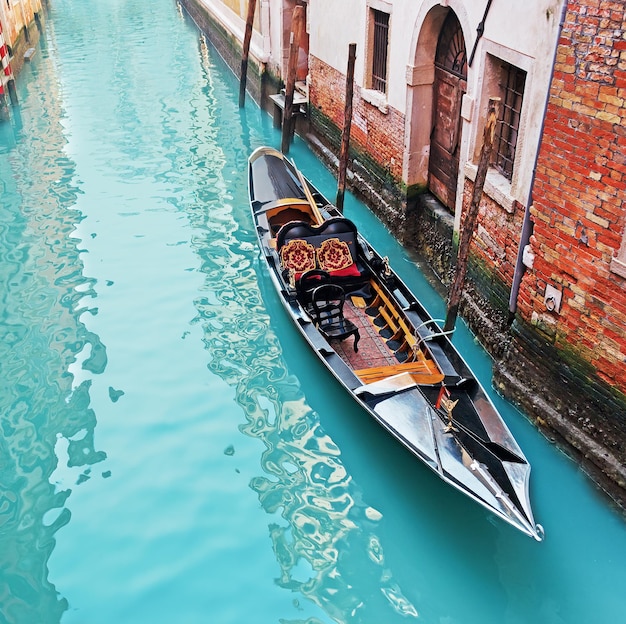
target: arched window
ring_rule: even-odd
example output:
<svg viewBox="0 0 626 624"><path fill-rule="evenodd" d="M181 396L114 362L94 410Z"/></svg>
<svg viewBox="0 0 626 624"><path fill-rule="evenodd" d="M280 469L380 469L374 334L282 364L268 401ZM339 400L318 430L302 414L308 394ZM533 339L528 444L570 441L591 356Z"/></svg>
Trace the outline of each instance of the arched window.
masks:
<svg viewBox="0 0 626 624"><path fill-rule="evenodd" d="M449 72L464 80L467 80L467 59L465 42L459 21L454 13L450 11L442 27L437 46L435 62L436 66Z"/></svg>

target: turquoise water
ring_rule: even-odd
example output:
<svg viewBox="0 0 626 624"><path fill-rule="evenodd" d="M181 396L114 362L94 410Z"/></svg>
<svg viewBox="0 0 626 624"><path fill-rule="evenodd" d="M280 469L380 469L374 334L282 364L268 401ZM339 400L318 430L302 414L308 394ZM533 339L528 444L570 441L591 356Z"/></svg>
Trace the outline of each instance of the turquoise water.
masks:
<svg viewBox="0 0 626 624"><path fill-rule="evenodd" d="M0 125L0 273L2 277L0 368L0 623L197 623L376 624L413 621L443 624L575 624L624 622L626 532L624 522L577 469L506 402L493 397L533 465L532 494L536 516L546 529L546 541L538 545L447 487L388 438L332 382L288 323L258 259L246 201L246 157L259 144L280 145L280 136L251 100L239 111L237 81L172 0L54 0L37 55L18 77L19 106L10 123ZM353 196L346 197L346 211L418 292L434 315L441 315L444 305L388 233ZM306 173L332 198L336 182L298 139L291 152ZM454 340L488 387L491 363L462 326Z"/></svg>

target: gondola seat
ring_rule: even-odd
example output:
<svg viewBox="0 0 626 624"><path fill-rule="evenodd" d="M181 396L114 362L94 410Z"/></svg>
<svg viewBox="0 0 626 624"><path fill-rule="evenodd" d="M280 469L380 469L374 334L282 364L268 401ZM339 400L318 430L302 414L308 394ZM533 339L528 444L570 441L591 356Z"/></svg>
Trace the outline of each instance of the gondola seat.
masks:
<svg viewBox="0 0 626 624"><path fill-rule="evenodd" d="M291 208L280 211L277 215L273 216L268 220L273 234L276 235L277 233L284 225L295 221L305 223L309 223L310 219L309 215L303 211L296 208Z"/></svg>
<svg viewBox="0 0 626 624"><path fill-rule="evenodd" d="M293 241L305 241L315 248L315 267L324 270L330 274L333 282L341 286L347 291L352 291L361 287L368 282L370 271L359 259L357 229L353 222L343 217L334 217L317 226L300 221L294 221L286 224L278 232L276 238L276 246L283 259L282 249L287 246Z"/></svg>
<svg viewBox="0 0 626 624"><path fill-rule="evenodd" d="M345 292L339 285L329 283L321 285L314 289L311 299L311 308L314 322L320 332L328 340L344 340L350 336L354 336L354 351L358 352L358 343L360 339L360 334L356 325L344 316L343 309L345 298Z"/></svg>

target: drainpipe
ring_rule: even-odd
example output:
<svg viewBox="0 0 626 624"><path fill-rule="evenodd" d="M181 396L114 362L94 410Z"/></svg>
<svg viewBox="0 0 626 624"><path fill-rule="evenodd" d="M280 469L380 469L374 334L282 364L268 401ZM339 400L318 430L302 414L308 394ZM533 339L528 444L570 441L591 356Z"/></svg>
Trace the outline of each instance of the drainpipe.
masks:
<svg viewBox="0 0 626 624"><path fill-rule="evenodd" d="M537 166L539 155L543 140L543 135L550 95L550 91L548 88L540 131L539 140L534 161L532 177L524 215L516 264L511 290L509 302L509 326L513 322L515 315L521 281L524 273L524 251L529 243L533 228L532 222L530 218L530 208L532 204L532 199ZM553 59L551 76L553 77L560 37L563 27L568 6L568 0L564 0L562 8L557 40L555 47Z"/></svg>

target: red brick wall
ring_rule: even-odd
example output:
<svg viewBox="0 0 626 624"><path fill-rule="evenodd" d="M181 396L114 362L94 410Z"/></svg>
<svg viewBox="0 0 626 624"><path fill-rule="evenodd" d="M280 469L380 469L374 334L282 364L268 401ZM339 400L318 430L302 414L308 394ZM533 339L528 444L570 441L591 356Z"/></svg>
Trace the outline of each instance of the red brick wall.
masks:
<svg viewBox="0 0 626 624"><path fill-rule="evenodd" d="M519 203L515 202L512 212L504 211L503 207L484 193L480 203L477 225L473 240L472 253L476 253L493 271L496 278L510 288L513 281L513 277L516 264L519 245L519 239L523 221L524 209ZM463 194L463 205L465 210L470 205L474 186L466 177Z"/></svg>
<svg viewBox="0 0 626 624"><path fill-rule="evenodd" d="M570 0L560 41L534 188L532 249L536 255L533 271L526 271L521 289L518 309L525 321L554 328L552 338L557 346L572 353L595 368L600 378L626 394L626 280L610 270L611 259L618 253L626 225L626 12L625 0ZM547 311L543 301L547 284L562 289L562 307L559 315Z"/></svg>
<svg viewBox="0 0 626 624"><path fill-rule="evenodd" d="M353 110L350 145L368 156L391 174L397 180L401 179L403 154L405 117L398 111L389 106L386 113L381 111L375 106L363 100L361 96L361 88L355 83L353 97ZM316 108L334 124L341 134L344 122L346 82L345 74L338 71L311 55L309 61L311 81L309 92L311 106Z"/></svg>

